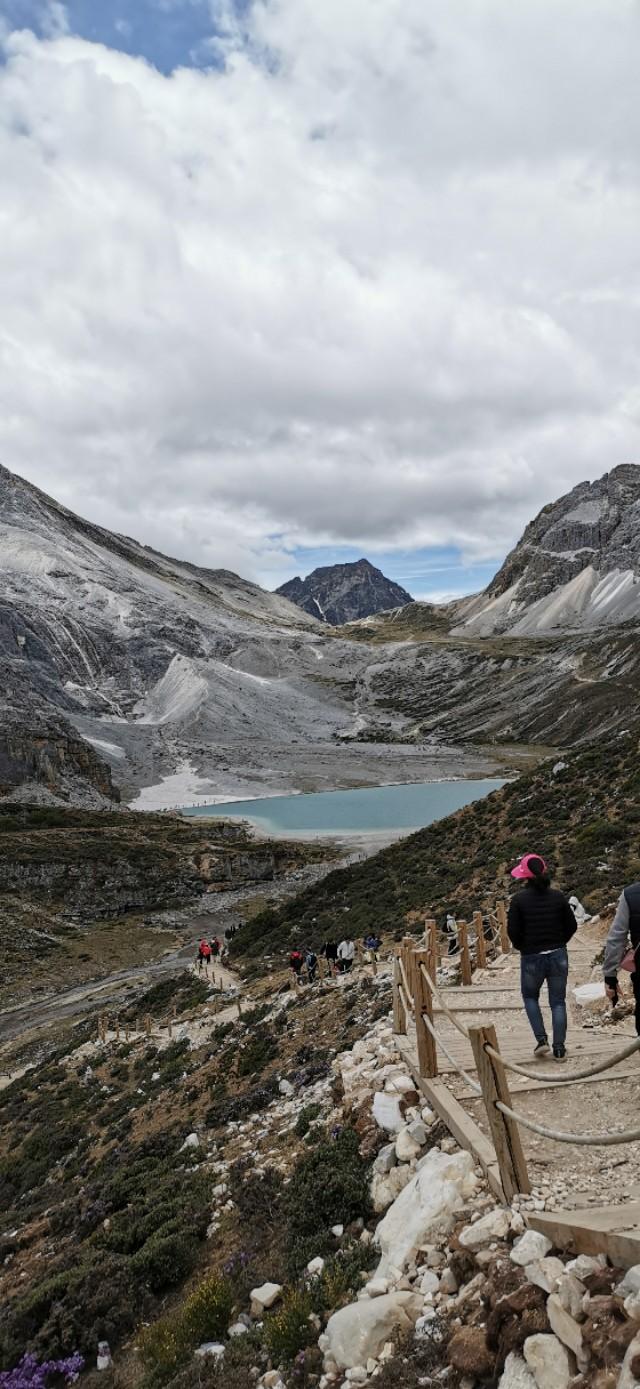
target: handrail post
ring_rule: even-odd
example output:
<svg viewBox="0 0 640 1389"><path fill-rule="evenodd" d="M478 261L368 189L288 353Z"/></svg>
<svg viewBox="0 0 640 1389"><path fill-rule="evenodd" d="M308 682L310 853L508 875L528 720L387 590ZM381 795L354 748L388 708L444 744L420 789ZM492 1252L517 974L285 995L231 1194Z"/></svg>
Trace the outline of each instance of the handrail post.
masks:
<svg viewBox="0 0 640 1389"><path fill-rule="evenodd" d="M487 967L486 944L484 933L484 925L482 913L476 910L473 915L473 923L476 936L476 952L477 968L482 969Z"/></svg>
<svg viewBox="0 0 640 1389"><path fill-rule="evenodd" d="M433 1026L433 1001L431 991L421 967L423 962L428 969L429 952L425 950L416 951L416 974L415 1017L419 1075L434 1078L438 1074L437 1051L435 1038L426 1025L424 1017L425 1013Z"/></svg>
<svg viewBox="0 0 640 1389"><path fill-rule="evenodd" d="M406 1014L403 1005L400 993L400 965L397 953L393 960L393 979L392 990L393 1012L393 1030L396 1035L406 1035L407 1030L406 1021Z"/></svg>
<svg viewBox="0 0 640 1389"><path fill-rule="evenodd" d="M496 1032L493 1025L469 1028L469 1035L492 1138L496 1153L505 1200L509 1204L516 1194L529 1194L531 1189L526 1162L517 1123L497 1108L499 1100L511 1108L512 1102L503 1062L487 1052L487 1045L499 1052Z"/></svg>
<svg viewBox="0 0 640 1389"><path fill-rule="evenodd" d="M467 924L465 920L459 920L457 923L458 938L461 962L461 971L462 985L467 987L472 985L472 969L468 938Z"/></svg>
<svg viewBox="0 0 640 1389"><path fill-rule="evenodd" d="M430 967L428 964L429 971L434 981L436 980L439 955L438 932L437 923L435 919L430 919L427 924L428 928L427 946L430 956L431 962Z"/></svg>
<svg viewBox="0 0 640 1389"><path fill-rule="evenodd" d="M496 906L496 914L499 928L501 949L504 954L509 953L511 947L507 929L507 914L504 901L499 901Z"/></svg>

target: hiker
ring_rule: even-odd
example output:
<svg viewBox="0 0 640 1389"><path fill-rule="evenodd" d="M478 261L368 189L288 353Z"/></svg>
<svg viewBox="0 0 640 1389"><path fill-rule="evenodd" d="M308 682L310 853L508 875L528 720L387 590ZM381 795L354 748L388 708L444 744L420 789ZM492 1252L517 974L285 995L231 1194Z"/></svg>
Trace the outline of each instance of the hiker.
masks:
<svg viewBox="0 0 640 1389"><path fill-rule="evenodd" d="M316 972L318 963L316 954L310 949L308 949L305 958L308 980L309 984L313 984L315 981Z"/></svg>
<svg viewBox="0 0 640 1389"><path fill-rule="evenodd" d="M219 941L215 937L210 943L211 950L212 956L214 960L218 958L220 953L219 946Z"/></svg>
<svg viewBox="0 0 640 1389"><path fill-rule="evenodd" d="M337 942L333 940L329 940L323 944L321 953L326 959L331 975L335 977L338 967L338 949Z"/></svg>
<svg viewBox="0 0 640 1389"><path fill-rule="evenodd" d="M640 973L636 966L636 955L640 945L640 882L636 882L625 888L621 894L617 904L615 915L605 943L603 972L607 996L615 1007L618 1002L618 972L621 967L629 972L635 1000L635 1025L637 1034L640 1035Z"/></svg>
<svg viewBox="0 0 640 1389"><path fill-rule="evenodd" d="M447 953L449 956L457 954L457 933L456 918L452 912L447 913L444 929L447 939Z"/></svg>
<svg viewBox="0 0 640 1389"><path fill-rule="evenodd" d="M548 1037L539 1003L539 998L543 983L547 982L553 1029L553 1057L558 1063L566 1060L566 1039L567 1025L566 992L569 966L567 944L578 928L568 900L563 893L551 887L547 865L539 854L525 854L511 872L512 877L526 886L511 898L508 915L508 935L514 947L521 955L521 988L525 1009L536 1040L534 1055L538 1057L549 1053Z"/></svg>
<svg viewBox="0 0 640 1389"><path fill-rule="evenodd" d="M352 940L345 939L339 944L337 952L340 972L345 973L350 972L353 966L355 954L355 946Z"/></svg>
<svg viewBox="0 0 640 1389"><path fill-rule="evenodd" d="M301 984L301 972L304 961L303 953L296 947L290 954L289 961L289 965L294 977L295 984Z"/></svg>
<svg viewBox="0 0 640 1389"><path fill-rule="evenodd" d="M378 958L378 954L381 944L381 939L374 933L369 933L364 941L364 947L368 952L370 961L377 960Z"/></svg>
<svg viewBox="0 0 640 1389"><path fill-rule="evenodd" d="M200 970L204 967L206 972L209 962L211 955L211 947L205 939L202 939L199 944L198 959L198 965Z"/></svg>

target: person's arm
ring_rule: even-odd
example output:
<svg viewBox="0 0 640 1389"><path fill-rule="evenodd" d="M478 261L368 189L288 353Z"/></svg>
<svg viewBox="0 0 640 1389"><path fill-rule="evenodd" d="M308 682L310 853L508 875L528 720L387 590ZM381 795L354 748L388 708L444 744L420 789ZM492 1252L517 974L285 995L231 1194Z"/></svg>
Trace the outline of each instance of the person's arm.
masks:
<svg viewBox="0 0 640 1389"><path fill-rule="evenodd" d="M563 924L565 939L567 943L577 931L577 921L573 910L567 898L563 898Z"/></svg>
<svg viewBox="0 0 640 1389"><path fill-rule="evenodd" d="M520 950L522 945L523 935L523 926L518 899L518 894L511 899L508 912L507 929L509 938L515 949Z"/></svg>
<svg viewBox="0 0 640 1389"><path fill-rule="evenodd" d="M629 931L629 909L626 897L623 891L618 902L616 912L605 943L603 973L608 996L615 1002L617 998L617 975L619 967L625 952Z"/></svg>

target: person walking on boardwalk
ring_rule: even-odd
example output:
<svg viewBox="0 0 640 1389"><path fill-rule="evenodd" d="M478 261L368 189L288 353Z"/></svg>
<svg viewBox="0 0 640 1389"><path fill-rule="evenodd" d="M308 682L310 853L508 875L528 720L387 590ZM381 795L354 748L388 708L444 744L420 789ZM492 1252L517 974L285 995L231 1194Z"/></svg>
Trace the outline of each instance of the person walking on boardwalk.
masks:
<svg viewBox="0 0 640 1389"><path fill-rule="evenodd" d="M536 1040L535 1055L539 1056L549 1053L548 1038L539 1002L540 992L546 980L553 1024L553 1057L559 1063L566 1059L566 1039L567 1025L566 992L569 966L567 944L578 928L568 900L563 893L551 887L546 863L540 855L527 853L511 871L512 878L524 883L524 888L511 899L508 915L508 935L514 947L521 955L521 989L525 1009Z"/></svg>
<svg viewBox="0 0 640 1389"><path fill-rule="evenodd" d="M607 996L615 1006L618 1001L618 970L622 968L629 971L635 999L635 1021L636 1031L640 1036L640 971L636 965L640 955L640 881L626 887L621 894L617 904L615 915L605 943L603 972Z"/></svg>

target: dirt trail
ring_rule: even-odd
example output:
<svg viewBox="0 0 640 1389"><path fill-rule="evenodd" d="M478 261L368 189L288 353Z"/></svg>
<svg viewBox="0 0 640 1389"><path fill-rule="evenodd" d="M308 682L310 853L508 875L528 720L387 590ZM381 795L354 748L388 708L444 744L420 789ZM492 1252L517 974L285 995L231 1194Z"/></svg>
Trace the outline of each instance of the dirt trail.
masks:
<svg viewBox="0 0 640 1389"><path fill-rule="evenodd" d="M99 1006L112 1007L125 1003L140 987L180 973L193 965L194 945L190 943L156 961L119 971L100 980L70 988L44 999L35 999L0 1012L0 1044L10 1042L59 1022L83 1016ZM238 977L216 963L214 970L216 981L221 979L226 987L238 982Z"/></svg>

